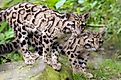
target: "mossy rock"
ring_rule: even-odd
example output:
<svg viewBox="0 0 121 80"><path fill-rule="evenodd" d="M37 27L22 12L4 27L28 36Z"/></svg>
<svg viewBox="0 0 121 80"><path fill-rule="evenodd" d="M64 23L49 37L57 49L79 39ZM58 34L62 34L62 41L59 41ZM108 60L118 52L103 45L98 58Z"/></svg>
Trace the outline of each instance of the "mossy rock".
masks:
<svg viewBox="0 0 121 80"><path fill-rule="evenodd" d="M46 66L45 70L40 74L36 75L36 76L31 78L30 80L61 80L72 79L72 74L73 76L71 68L69 68L71 67L67 65L69 65L67 60L66 57L62 56L61 55L60 59L59 59L62 64L62 69L60 71L56 71L51 67L47 65ZM28 80L29 80L29 79L28 78Z"/></svg>
<svg viewBox="0 0 121 80"><path fill-rule="evenodd" d="M62 56L61 55L60 59L59 59L62 64L62 69L60 71L56 71L51 67L47 65L40 59L37 60L35 64L31 65L27 65L22 61L16 62L12 62L1 65L0 66L0 80L78 80L76 75L76 77L73 76L72 71L69 65L69 63L66 57Z"/></svg>

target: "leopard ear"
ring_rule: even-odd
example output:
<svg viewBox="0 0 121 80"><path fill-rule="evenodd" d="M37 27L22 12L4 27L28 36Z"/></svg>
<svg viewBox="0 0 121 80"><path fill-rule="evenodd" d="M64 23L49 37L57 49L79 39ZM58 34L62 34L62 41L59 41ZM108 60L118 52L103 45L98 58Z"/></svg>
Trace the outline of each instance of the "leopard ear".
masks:
<svg viewBox="0 0 121 80"><path fill-rule="evenodd" d="M70 20L71 20L75 19L76 15L77 14L71 13L66 13L66 17Z"/></svg>
<svg viewBox="0 0 121 80"><path fill-rule="evenodd" d="M78 16L81 18L85 20L86 20L90 17L90 13L88 11L87 13L81 14Z"/></svg>
<svg viewBox="0 0 121 80"><path fill-rule="evenodd" d="M66 18L68 18L69 19L71 15L68 13L66 13Z"/></svg>
<svg viewBox="0 0 121 80"><path fill-rule="evenodd" d="M99 27L99 32L102 37L105 36L106 30L106 28L104 27L100 28Z"/></svg>

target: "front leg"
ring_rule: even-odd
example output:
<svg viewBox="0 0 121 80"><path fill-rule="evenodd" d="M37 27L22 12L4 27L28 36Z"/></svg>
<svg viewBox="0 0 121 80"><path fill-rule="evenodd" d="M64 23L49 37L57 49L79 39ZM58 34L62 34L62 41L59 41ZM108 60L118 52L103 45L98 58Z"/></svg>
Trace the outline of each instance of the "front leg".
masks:
<svg viewBox="0 0 121 80"><path fill-rule="evenodd" d="M23 57L26 64L32 64L36 61L35 60L31 55L33 54L29 51L28 47L29 49L28 44L28 32L24 30L20 30L22 31L17 33L19 42L20 43L19 47L20 45L20 49L23 54Z"/></svg>
<svg viewBox="0 0 121 80"><path fill-rule="evenodd" d="M57 48L59 46L55 45L53 47L52 45L51 56L52 66L54 69L59 71L61 68L61 62L60 64L58 60L59 56L59 52Z"/></svg>
<svg viewBox="0 0 121 80"><path fill-rule="evenodd" d="M43 37L41 38L43 38L42 43L43 41L43 58L45 62L51 66L56 70L60 70L61 69L61 65L58 61L58 55L59 55L57 51L57 46L59 45L56 45L55 39L57 39L52 37L52 36L45 33L44 35L43 33Z"/></svg>
<svg viewBox="0 0 121 80"><path fill-rule="evenodd" d="M33 37L29 38L29 45L31 45L34 49L35 51L33 55L31 56L35 59L36 59L42 56L43 51L42 40L42 36L41 35L37 36L39 35L30 35Z"/></svg>
<svg viewBox="0 0 121 80"><path fill-rule="evenodd" d="M51 43L49 41L49 37L48 39L47 33L43 32L42 37L42 43L43 49L42 58L47 64L51 64L51 58L50 49Z"/></svg>
<svg viewBox="0 0 121 80"><path fill-rule="evenodd" d="M70 61L72 69L74 73L78 73L83 71L83 68L80 66L79 61L77 57L79 56L77 55L76 55L72 52L74 51L67 51L66 54L68 57L69 62Z"/></svg>
<svg viewBox="0 0 121 80"><path fill-rule="evenodd" d="M89 58L89 52L87 51L82 52L84 51L82 51L78 56L78 60L81 67L84 75L85 75L89 78L92 78L93 76L93 74L89 73L87 70L87 61Z"/></svg>
<svg viewBox="0 0 121 80"><path fill-rule="evenodd" d="M83 68L86 70L87 66L86 65L87 61L89 58L89 52L87 51L81 51L78 56L78 59L81 66Z"/></svg>

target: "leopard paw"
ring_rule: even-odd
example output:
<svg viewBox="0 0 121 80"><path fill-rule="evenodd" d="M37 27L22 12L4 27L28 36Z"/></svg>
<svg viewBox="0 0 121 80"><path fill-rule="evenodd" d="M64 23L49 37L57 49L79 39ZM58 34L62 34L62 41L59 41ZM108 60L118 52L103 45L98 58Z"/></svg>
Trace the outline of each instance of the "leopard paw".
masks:
<svg viewBox="0 0 121 80"><path fill-rule="evenodd" d="M53 69L57 70L57 71L61 70L61 63L56 63L58 64L52 64Z"/></svg>
<svg viewBox="0 0 121 80"><path fill-rule="evenodd" d="M35 63L35 59L31 57L29 58L24 58L25 62L25 64L34 64Z"/></svg>
<svg viewBox="0 0 121 80"><path fill-rule="evenodd" d="M73 69L73 72L76 73L81 73L79 74L83 75L89 79L90 79L94 77L93 74L92 74L88 72L84 69L80 68L76 69Z"/></svg>
<svg viewBox="0 0 121 80"><path fill-rule="evenodd" d="M33 53L35 54L31 54L31 57L36 60L37 59L38 59L40 55L37 53Z"/></svg>

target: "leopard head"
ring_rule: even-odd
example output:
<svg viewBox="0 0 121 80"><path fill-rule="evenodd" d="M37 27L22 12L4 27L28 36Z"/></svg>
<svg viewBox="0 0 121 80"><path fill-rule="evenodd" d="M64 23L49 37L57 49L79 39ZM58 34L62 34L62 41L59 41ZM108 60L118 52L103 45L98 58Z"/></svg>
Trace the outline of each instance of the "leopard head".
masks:
<svg viewBox="0 0 121 80"><path fill-rule="evenodd" d="M100 32L90 32L82 33L81 38L82 40L83 38L83 46L86 50L91 51L96 51L100 49L102 45L104 40L103 41L105 33L105 29L104 28L100 28L99 31Z"/></svg>
<svg viewBox="0 0 121 80"><path fill-rule="evenodd" d="M74 29L73 32L74 30L74 34L80 35L80 32L81 34L84 30L85 29L87 20L90 14L89 13L79 14L80 15L72 13L71 14L67 14L69 22L70 21L72 21L73 25L72 29Z"/></svg>

